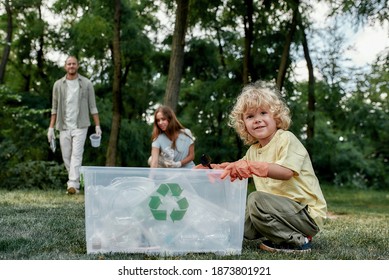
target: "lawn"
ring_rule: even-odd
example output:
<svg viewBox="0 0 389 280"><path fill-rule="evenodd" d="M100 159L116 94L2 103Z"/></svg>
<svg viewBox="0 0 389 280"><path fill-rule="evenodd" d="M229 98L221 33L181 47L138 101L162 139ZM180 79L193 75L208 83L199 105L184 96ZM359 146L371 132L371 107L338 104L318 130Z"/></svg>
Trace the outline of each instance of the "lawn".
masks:
<svg viewBox="0 0 389 280"><path fill-rule="evenodd" d="M242 255L222 256L211 254L189 254L177 257L151 256L143 254L127 254L123 253L101 254L87 254L86 249L84 211L84 195L67 196L63 190L42 191L36 190L18 190L12 191L0 190L0 260L93 260L97 259L118 260L176 259L185 260L227 260L231 259L248 260L256 259L261 260L389 260L389 193L380 191L349 189L339 189L332 187L322 187L328 204L329 218L323 231L314 238L313 249L310 253L299 254L269 253L257 249L258 241L243 241Z"/></svg>

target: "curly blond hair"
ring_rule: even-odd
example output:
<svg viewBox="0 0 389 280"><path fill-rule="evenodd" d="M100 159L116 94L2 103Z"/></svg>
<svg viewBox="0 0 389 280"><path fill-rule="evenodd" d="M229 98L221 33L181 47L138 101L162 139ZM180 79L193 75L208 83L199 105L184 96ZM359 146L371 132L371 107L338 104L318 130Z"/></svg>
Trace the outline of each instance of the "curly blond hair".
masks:
<svg viewBox="0 0 389 280"><path fill-rule="evenodd" d="M240 137L246 145L250 145L259 141L250 135L247 131L243 118L243 114L250 110L260 108L266 108L271 112L276 122L277 128L280 129L287 130L291 123L290 111L282 97L278 89L268 83L262 81L258 81L254 83L246 85L242 90L239 96L237 97L236 102L229 116L229 121L228 125L234 128Z"/></svg>

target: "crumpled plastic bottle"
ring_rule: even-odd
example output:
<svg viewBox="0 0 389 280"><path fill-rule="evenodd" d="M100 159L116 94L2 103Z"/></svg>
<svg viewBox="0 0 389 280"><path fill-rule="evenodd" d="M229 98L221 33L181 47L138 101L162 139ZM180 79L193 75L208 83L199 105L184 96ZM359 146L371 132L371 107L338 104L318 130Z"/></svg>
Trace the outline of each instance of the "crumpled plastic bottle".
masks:
<svg viewBox="0 0 389 280"><path fill-rule="evenodd" d="M54 136L53 138L51 138L50 144L50 148L54 154L56 149L56 144Z"/></svg>
<svg viewBox="0 0 389 280"><path fill-rule="evenodd" d="M168 147L161 151L160 157L161 156L163 160L163 162L173 162L174 160L174 150L170 147Z"/></svg>

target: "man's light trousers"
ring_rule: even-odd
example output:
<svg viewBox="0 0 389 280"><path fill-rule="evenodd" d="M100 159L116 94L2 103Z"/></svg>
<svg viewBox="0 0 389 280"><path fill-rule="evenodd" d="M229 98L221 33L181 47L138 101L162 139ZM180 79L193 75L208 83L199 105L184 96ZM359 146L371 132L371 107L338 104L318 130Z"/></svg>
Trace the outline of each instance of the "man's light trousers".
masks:
<svg viewBox="0 0 389 280"><path fill-rule="evenodd" d="M68 178L67 187L73 187L79 190L80 186L80 168L82 164L83 155L85 142L87 134L88 128L81 129L74 129L64 130L60 132L60 144L63 160L68 173Z"/></svg>

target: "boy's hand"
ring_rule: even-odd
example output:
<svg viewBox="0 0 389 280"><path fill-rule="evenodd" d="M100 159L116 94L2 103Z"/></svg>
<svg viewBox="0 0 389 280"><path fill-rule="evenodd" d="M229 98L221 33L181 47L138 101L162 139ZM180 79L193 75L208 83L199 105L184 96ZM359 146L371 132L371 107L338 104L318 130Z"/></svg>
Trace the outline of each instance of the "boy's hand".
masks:
<svg viewBox="0 0 389 280"><path fill-rule="evenodd" d="M223 174L221 175L221 179L228 177L226 176L230 176L232 182L239 178L240 179L245 179L251 177L254 175L261 177L267 177L268 174L269 164L265 162L259 162L243 160L239 160L239 161L234 162L225 167L224 170Z"/></svg>

